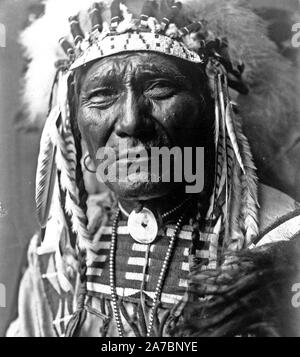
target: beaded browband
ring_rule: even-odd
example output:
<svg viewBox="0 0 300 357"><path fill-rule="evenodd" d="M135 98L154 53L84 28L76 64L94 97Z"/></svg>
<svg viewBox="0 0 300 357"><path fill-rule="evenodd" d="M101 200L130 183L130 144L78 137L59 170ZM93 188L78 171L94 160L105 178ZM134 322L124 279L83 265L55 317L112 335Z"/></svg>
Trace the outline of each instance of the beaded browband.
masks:
<svg viewBox="0 0 300 357"><path fill-rule="evenodd" d="M243 66L234 69L229 58L227 50L228 44L226 39L214 38L207 28L207 22L203 20L189 23L180 28L177 23L182 6L180 2L171 1L169 12L160 22L156 17L158 5L156 1L150 0L145 1L139 18L134 18L122 0L114 0L110 6L111 16L110 24L103 20L104 6L99 3L94 3L89 10L91 29L89 33L84 34L80 26L78 14L69 18L71 32L75 44L70 43L67 38L61 38L60 43L64 51L69 56L68 69L73 70L98 59L116 54L131 52L154 52L176 57L188 61L205 65L209 62L220 63L233 78L233 88L241 92L247 92L241 82L241 75L243 71Z"/></svg>

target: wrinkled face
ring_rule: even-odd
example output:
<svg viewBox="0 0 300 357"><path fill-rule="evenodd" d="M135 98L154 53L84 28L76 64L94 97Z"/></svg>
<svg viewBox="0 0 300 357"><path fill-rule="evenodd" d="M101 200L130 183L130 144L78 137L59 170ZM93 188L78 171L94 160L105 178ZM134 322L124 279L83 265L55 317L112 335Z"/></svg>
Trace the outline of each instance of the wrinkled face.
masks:
<svg viewBox="0 0 300 357"><path fill-rule="evenodd" d="M78 110L78 124L81 134L87 145L90 154L97 166L105 160L108 167L106 184L120 197L131 199L149 199L164 195L185 184L174 182L173 178L168 182L154 182L149 175L145 180L145 172L140 172L130 175L122 175L122 180L117 181L109 176L111 171L120 174L125 170L129 173L128 167L134 162L140 162L129 158L138 153L147 151L151 157L151 148L196 147L207 145L208 131L212 126L209 114L211 110L211 101L205 76L191 64L158 54L132 53L106 58L92 64L78 80L79 105ZM99 157L99 148L108 148L116 154L115 158ZM142 156L141 161L149 160Z"/></svg>

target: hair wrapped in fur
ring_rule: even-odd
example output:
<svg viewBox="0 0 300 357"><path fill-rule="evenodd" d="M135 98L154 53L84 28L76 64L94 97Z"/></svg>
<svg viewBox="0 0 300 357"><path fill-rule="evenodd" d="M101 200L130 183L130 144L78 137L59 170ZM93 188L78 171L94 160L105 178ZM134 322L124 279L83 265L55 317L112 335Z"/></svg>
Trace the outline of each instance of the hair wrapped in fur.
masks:
<svg viewBox="0 0 300 357"><path fill-rule="evenodd" d="M287 242L274 243L251 250L243 251L235 255L230 254L230 263L217 270L202 271L200 267L193 272L191 277L189 297L184 312L183 323L172 332L176 336L219 337L242 336L300 336L300 312L296 305L300 302L299 288L300 278L300 234Z"/></svg>

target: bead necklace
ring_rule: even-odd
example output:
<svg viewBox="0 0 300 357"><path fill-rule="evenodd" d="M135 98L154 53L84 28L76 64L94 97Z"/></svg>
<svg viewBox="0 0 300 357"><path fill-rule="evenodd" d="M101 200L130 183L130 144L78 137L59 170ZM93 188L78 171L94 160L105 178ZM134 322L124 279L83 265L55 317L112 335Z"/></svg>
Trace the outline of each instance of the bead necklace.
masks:
<svg viewBox="0 0 300 357"><path fill-rule="evenodd" d="M115 319L118 331L120 337L124 337L124 330L121 319L120 312L118 306L118 298L116 290L115 267L115 258L117 238L117 234L118 224L120 216L121 211L122 210L118 209L113 223L112 232L110 252L109 268L110 282L110 287L113 309ZM182 214L178 220L176 225L175 230L170 239L168 248L162 267L158 280L150 312L149 320L149 324L147 329L147 333L146 337L150 337L153 328L155 308L161 296L163 285L169 265L171 260L172 254L176 241L179 231L180 231L185 214Z"/></svg>

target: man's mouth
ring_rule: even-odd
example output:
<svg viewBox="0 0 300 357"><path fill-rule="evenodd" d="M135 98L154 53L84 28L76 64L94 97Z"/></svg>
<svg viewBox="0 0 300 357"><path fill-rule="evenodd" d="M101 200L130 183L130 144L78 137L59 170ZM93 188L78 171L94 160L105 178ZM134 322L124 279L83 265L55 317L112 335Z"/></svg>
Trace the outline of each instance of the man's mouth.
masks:
<svg viewBox="0 0 300 357"><path fill-rule="evenodd" d="M163 182L164 176L168 182L171 180L170 175L170 170L172 170L174 158L170 153L169 145L160 145L154 146L154 142L145 144L141 142L134 146L130 145L127 145L126 141L113 146L107 146L101 149L101 155L98 156L100 170L99 171L99 176L106 181L126 184L151 183L158 183ZM161 140L156 140L157 142Z"/></svg>
<svg viewBox="0 0 300 357"><path fill-rule="evenodd" d="M117 152L116 156L116 160L119 161L126 160L124 161L148 160L149 158L149 154L145 147L135 147L133 148L129 148L128 150L124 150L120 152Z"/></svg>
<svg viewBox="0 0 300 357"><path fill-rule="evenodd" d="M120 164L128 164L138 162L142 163L144 161L148 161L150 157L150 155L147 150L143 147L139 146L140 147L135 147L126 149L119 151L118 148L115 149L111 147L106 147L102 149L102 151L101 160L98 155L97 157L101 163L102 162L105 161L107 164L107 166L114 165L117 163Z"/></svg>

